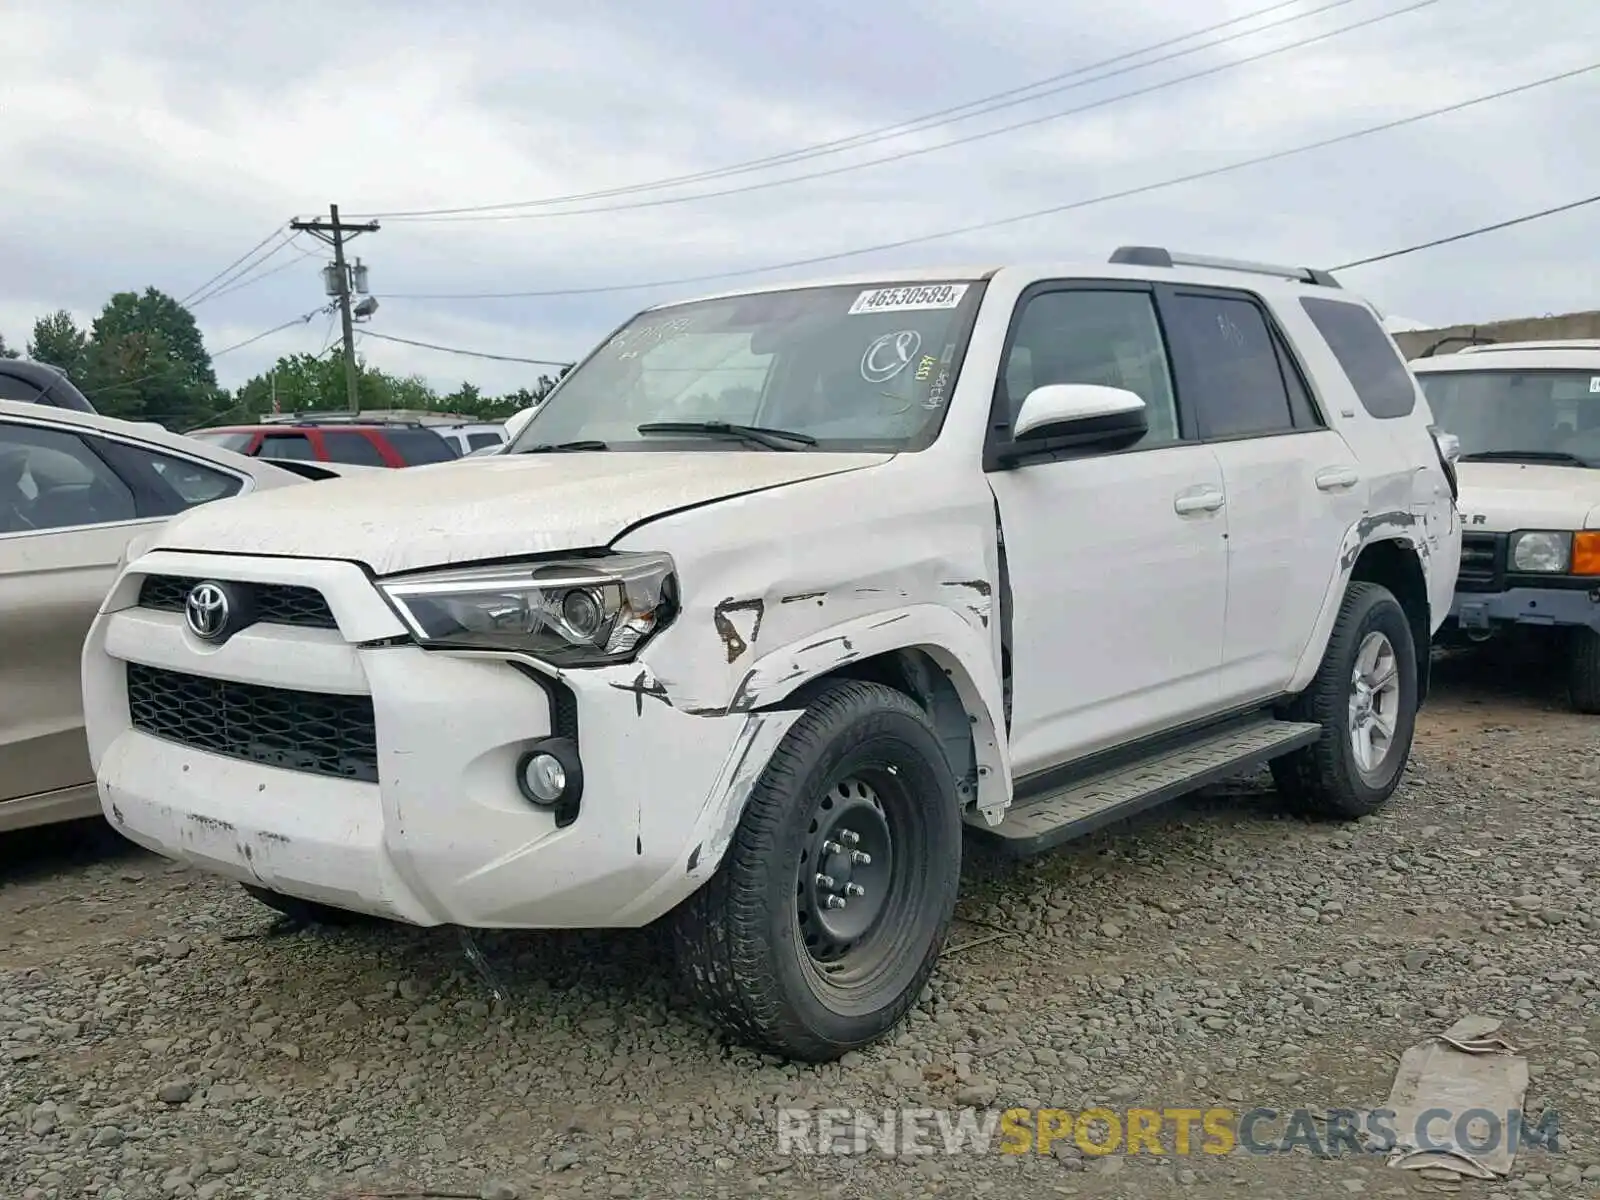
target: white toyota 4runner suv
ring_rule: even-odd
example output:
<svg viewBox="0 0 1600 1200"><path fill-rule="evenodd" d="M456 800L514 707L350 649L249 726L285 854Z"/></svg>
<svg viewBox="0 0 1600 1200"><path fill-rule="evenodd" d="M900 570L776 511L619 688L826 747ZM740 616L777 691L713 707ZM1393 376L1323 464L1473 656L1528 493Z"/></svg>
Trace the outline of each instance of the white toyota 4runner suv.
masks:
<svg viewBox="0 0 1600 1200"><path fill-rule="evenodd" d="M956 901L965 826L1028 854L1267 759L1289 799L1339 817L1371 813L1397 787L1428 680L1428 642L1448 608L1460 550L1452 484L1416 383L1372 310L1322 272L1189 258L1132 246L1106 264L925 271L746 291L641 312L574 368L504 455L221 502L175 520L129 558L84 647L87 724L106 817L126 836L163 855L234 878L280 910L314 918L359 913L423 925L516 928L670 925L686 986L736 1038L793 1059L826 1060L885 1035L917 1000L935 965Z"/></svg>
<svg viewBox="0 0 1600 1200"><path fill-rule="evenodd" d="M1575 709L1600 714L1600 340L1484 344L1412 363L1439 425L1459 441L1463 551L1455 598L1443 633L1446 639L1483 641L1517 628L1565 643L1570 694Z"/></svg>

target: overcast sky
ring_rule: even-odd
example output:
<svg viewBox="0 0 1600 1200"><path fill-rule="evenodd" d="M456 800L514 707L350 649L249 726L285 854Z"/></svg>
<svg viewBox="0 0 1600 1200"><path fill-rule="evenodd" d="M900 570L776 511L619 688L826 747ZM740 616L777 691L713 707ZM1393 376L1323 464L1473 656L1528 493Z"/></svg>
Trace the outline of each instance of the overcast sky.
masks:
<svg viewBox="0 0 1600 1200"><path fill-rule="evenodd" d="M589 0L585 3L254 0L8 0L0 56L0 141L8 168L0 204L0 333L20 348L37 315L62 307L90 320L113 291L155 285L183 298L285 222L339 202L345 215L496 204L599 192L709 171L871 132L1152 46L1268 7L1269 0L806 0L796 5L734 5L725 0ZM382 306L369 328L395 336L526 358L571 359L638 307L725 286L713 284L500 300L408 298L441 294L601 288L735 271L927 235L1171 179L1463 101L1600 59L1600 6L1569 0L1443 0L1317 43L1122 100L1115 97L1409 7L1416 0L1306 0L1106 69L1123 72L977 116L754 172L564 206L614 210L562 216L563 206L521 209L519 220L390 219L355 243ZM1278 162L1103 204L752 280L1032 257L1100 261L1117 244L1137 242L1260 260L1337 264L1600 192L1600 72ZM1343 279L1388 313L1436 324L1600 307L1594 286L1600 206L1350 272ZM195 314L214 353L321 305L321 248L303 238L243 278L256 281L198 304ZM369 362L450 388L467 378L495 392L531 382L541 369L365 340ZM334 328L323 316L216 359L221 382L235 386L283 354L322 349ZM861 169L837 170L1100 101L1094 110ZM826 170L829 177L690 202L659 201ZM1128 66L1228 38L1234 39L1134 71Z"/></svg>

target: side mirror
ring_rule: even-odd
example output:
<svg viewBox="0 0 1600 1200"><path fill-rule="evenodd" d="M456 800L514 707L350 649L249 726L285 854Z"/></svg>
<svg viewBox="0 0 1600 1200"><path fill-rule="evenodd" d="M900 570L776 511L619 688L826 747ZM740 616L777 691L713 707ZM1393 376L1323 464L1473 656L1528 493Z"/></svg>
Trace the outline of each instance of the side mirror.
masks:
<svg viewBox="0 0 1600 1200"><path fill-rule="evenodd" d="M1054 384L1035 388L1024 400L1013 423L1012 440L1019 443L1066 438L1074 445L1119 447L1133 444L1148 431L1148 421L1145 402L1138 395L1125 389L1089 384Z"/></svg>

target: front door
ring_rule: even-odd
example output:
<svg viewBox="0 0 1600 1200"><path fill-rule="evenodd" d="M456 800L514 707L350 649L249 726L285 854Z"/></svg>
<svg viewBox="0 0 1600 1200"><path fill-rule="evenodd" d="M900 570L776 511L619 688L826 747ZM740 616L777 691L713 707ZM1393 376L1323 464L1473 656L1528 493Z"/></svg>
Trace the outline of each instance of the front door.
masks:
<svg viewBox="0 0 1600 1200"><path fill-rule="evenodd" d="M1011 328L997 400L997 420L1010 420L1031 388L1053 383L1090 383L1126 388L1145 399L1151 431L1134 448L1107 454L1035 460L987 475L998 504L1011 592L1011 754L1018 777L1214 712L1226 609L1226 518L1222 468L1214 452L1187 432L1178 409L1164 340L1149 286L1062 282L1037 285L1022 296Z"/></svg>

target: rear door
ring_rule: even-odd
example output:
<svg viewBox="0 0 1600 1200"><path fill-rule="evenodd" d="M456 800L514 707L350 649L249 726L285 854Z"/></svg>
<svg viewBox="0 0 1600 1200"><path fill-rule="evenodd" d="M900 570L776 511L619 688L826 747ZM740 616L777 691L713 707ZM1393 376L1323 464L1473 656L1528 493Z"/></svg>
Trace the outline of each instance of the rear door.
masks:
<svg viewBox="0 0 1600 1200"><path fill-rule="evenodd" d="M1173 286L1159 289L1163 320L1171 337L1180 396L1192 407L1202 439L1220 460L1226 496L1227 598L1219 702L1226 707L1271 697L1289 685L1339 566L1344 535L1366 512L1368 487L1359 462L1344 438L1324 421L1310 393L1304 371L1265 304L1251 293L1229 289Z"/></svg>
<svg viewBox="0 0 1600 1200"><path fill-rule="evenodd" d="M248 485L246 478L186 457L68 427L0 419L0 707L0 807L6 801L88 785L93 779L84 742L79 659L88 628L109 588L124 548L133 537L192 505L240 493Z"/></svg>

